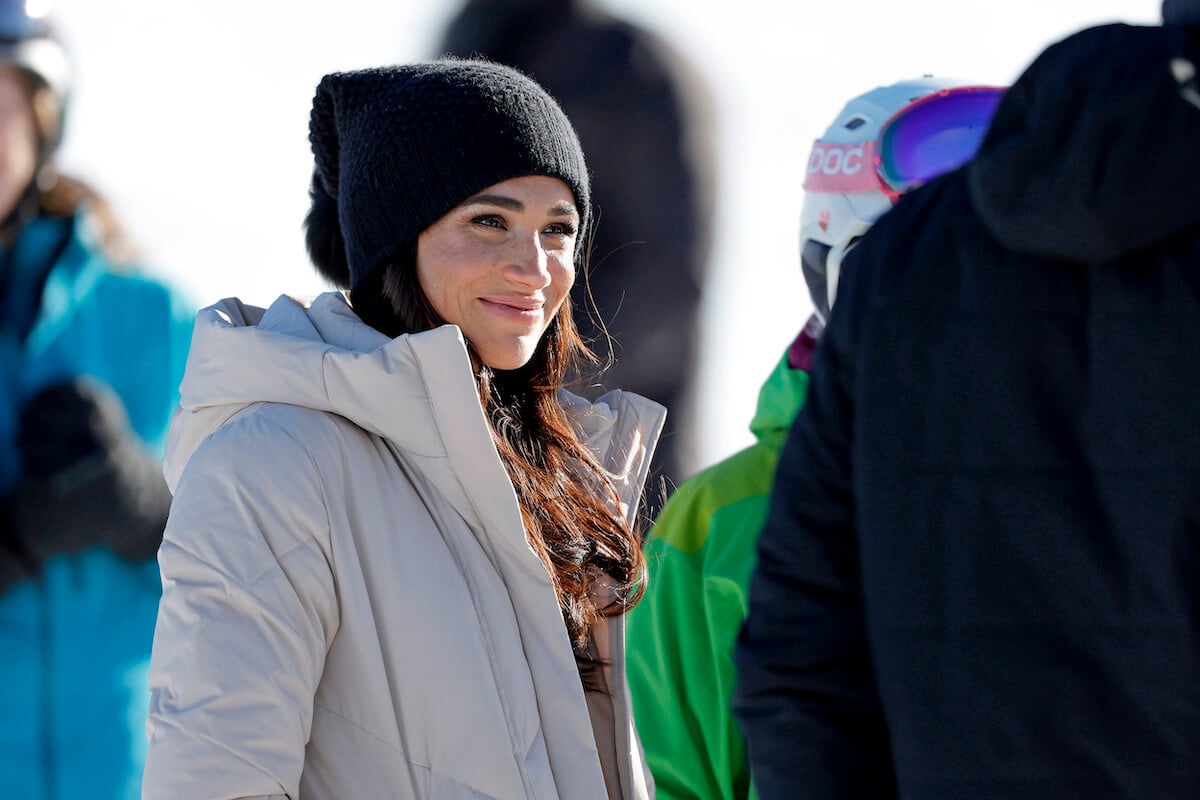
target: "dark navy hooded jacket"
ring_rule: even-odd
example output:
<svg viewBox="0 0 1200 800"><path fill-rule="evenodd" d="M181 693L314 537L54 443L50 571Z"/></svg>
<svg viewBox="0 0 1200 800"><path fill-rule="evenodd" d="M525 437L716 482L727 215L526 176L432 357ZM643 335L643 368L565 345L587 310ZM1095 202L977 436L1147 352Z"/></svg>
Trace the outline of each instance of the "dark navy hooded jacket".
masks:
<svg viewBox="0 0 1200 800"><path fill-rule="evenodd" d="M813 366L811 392L782 453L737 656L740 678L735 701L761 797L869 799L1200 798L1200 257L1200 108L1187 100L1170 67L1173 58L1200 64L1200 36L1177 29L1111 25L1080 32L1047 49L1006 94L975 161L903 197L849 255L830 324Z"/></svg>

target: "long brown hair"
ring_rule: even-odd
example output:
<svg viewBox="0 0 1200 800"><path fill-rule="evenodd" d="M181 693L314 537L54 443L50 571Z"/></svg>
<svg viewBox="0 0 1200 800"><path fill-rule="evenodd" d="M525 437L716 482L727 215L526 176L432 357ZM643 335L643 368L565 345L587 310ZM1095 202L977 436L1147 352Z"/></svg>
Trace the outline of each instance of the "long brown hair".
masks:
<svg viewBox="0 0 1200 800"><path fill-rule="evenodd" d="M495 371L482 364L468 341L482 403L491 427L494 441L517 494L528 541L545 566L556 591L577 662L587 688L599 689L598 661L588 652L591 628L600 617L620 615L635 605L644 589L645 564L638 535L623 516L616 492L601 465L579 438L557 396L571 370L582 360L595 360L577 333L568 299L548 327L528 365L512 371ZM426 330L443 324L418 283L416 266L417 246L413 241L350 293L355 310L363 320L390 337Z"/></svg>

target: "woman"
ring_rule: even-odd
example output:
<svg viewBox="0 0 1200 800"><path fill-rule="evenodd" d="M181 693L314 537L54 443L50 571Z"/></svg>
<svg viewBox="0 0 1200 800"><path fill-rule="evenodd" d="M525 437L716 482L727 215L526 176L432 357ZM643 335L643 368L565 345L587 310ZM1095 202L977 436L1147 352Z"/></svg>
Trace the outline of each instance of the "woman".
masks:
<svg viewBox="0 0 1200 800"><path fill-rule="evenodd" d="M0 784L6 797L35 798L81 797L130 800L139 796L148 698L145 685L160 589L156 556L171 499L158 460L182 374L195 311L174 289L138 267L109 207L88 186L59 172L56 165L71 93L70 58L45 17L28 13L38 4L0 0L0 709Z"/></svg>
<svg viewBox="0 0 1200 800"><path fill-rule="evenodd" d="M176 498L160 558L165 588L155 639L145 798L649 798L650 794L625 692L621 615L638 597L643 566L631 520L663 414L659 405L614 391L594 405L561 391L563 376L583 347L573 327L568 294L584 254L590 212L586 164L570 122L541 87L514 70L483 61L448 61L326 75L316 91L309 133L316 159L306 240L318 270L350 293L326 293L307 306L284 296L265 311L229 300L201 313L165 467Z"/></svg>

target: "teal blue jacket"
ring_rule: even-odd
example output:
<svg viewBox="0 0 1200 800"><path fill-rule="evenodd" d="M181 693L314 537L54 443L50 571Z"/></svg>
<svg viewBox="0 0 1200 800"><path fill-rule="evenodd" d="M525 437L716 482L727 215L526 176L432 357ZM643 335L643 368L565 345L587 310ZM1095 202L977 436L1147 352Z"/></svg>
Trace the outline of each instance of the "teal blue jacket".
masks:
<svg viewBox="0 0 1200 800"><path fill-rule="evenodd" d="M0 795L27 800L74 798L101 800L138 798L148 698L146 675L160 589L156 561L129 563L99 545L80 553L54 557L44 563L40 575L12 584L0 601ZM87 375L110 386L122 400L134 430L154 453L160 452L185 362L194 315L182 297L161 283L135 271L118 271L104 258L85 214L74 218L34 220L4 256L0 309L0 491L10 490L20 475L15 439L19 409L25 400L46 385Z"/></svg>
<svg viewBox="0 0 1200 800"><path fill-rule="evenodd" d="M650 578L646 594L627 617L627 671L637 728L655 782L657 800L743 800L754 797L743 741L735 726L730 705L734 680L733 647L747 610L747 587L755 563L758 532L764 522L776 463L787 433L804 400L809 376L802 367L816 341L818 326L811 320L761 388L751 430L757 440L752 445L692 476L678 487L656 520L645 548Z"/></svg>

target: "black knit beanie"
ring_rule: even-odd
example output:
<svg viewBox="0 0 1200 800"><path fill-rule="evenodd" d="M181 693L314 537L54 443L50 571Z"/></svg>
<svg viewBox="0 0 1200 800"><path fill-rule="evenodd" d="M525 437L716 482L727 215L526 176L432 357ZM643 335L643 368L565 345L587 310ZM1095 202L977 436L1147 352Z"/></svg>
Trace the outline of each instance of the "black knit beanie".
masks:
<svg viewBox="0 0 1200 800"><path fill-rule="evenodd" d="M386 259L416 239L417 235L467 198L498 182L530 174L561 178L572 190L581 219L581 232L586 232L590 214L589 181L584 157L575 130L555 100L530 78L509 67L487 61L448 59L431 62L329 74L318 84L310 119L310 141L315 158L311 207L305 223L308 251L321 274L341 288L355 288Z"/></svg>

